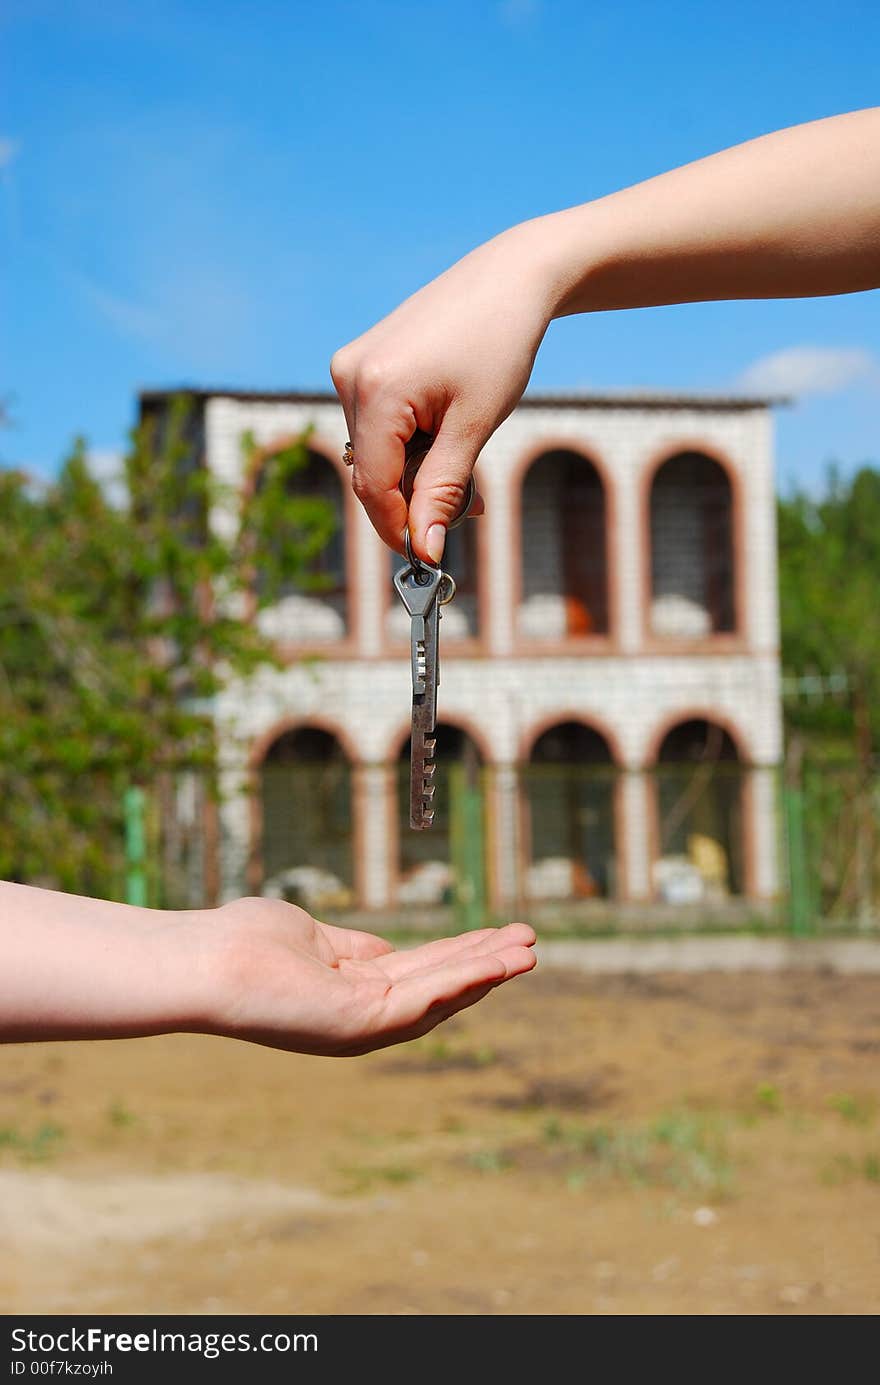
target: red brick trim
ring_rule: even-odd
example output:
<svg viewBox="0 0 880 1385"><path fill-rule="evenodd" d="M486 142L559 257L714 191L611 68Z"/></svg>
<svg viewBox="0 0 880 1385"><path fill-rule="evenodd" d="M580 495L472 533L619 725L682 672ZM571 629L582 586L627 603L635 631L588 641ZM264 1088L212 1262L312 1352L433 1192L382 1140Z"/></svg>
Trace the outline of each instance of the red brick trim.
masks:
<svg viewBox="0 0 880 1385"><path fill-rule="evenodd" d="M646 768L655 766L658 762L663 740L677 726L690 721L703 721L716 725L728 734L735 747L739 763L744 766L753 764L753 757L748 736L737 723L715 708L688 704L666 715L653 729L643 761Z"/></svg>
<svg viewBox="0 0 880 1385"><path fill-rule="evenodd" d="M564 707L544 714L537 722L532 723L520 738L519 759L522 764L528 763L537 740L547 731L556 726L568 723L576 723L594 731L602 737L608 745L613 765L620 769L626 764L617 734L610 729L603 719L581 709Z"/></svg>
<svg viewBox="0 0 880 1385"><path fill-rule="evenodd" d="M467 734L477 747L483 766L487 767L495 760L488 737L479 725L466 714L462 714L456 711L448 712L444 709L438 717L438 725L447 725L461 730ZM389 740L386 762L396 764L411 733L411 722L407 721L401 725Z"/></svg>

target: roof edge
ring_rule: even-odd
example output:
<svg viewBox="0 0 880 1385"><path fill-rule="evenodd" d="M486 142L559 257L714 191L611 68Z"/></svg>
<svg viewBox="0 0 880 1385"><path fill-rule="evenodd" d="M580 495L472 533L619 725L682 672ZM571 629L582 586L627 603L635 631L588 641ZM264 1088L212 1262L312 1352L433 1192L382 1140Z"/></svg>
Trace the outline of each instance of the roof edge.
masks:
<svg viewBox="0 0 880 1385"><path fill-rule="evenodd" d="M641 391L622 391L590 392L537 392L524 394L517 408L637 409L684 409L712 411L745 411L791 405L793 401L790 396L663 392L659 390ZM304 390L298 391L207 388L182 385L170 388L140 389L137 394L141 405L155 404L179 394L185 394L203 404L213 399L226 398L243 402L317 404L338 403L337 395L331 390Z"/></svg>

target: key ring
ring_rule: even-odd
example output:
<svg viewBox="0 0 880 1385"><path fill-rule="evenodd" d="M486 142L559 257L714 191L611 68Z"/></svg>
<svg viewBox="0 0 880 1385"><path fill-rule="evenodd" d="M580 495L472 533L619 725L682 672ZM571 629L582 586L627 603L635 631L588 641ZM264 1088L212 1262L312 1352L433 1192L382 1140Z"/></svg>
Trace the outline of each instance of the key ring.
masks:
<svg viewBox="0 0 880 1385"><path fill-rule="evenodd" d="M408 506L412 498L415 477L434 440L431 435L421 430L416 431L405 447L405 464L399 485L399 489ZM468 477L468 486L464 504L458 515L446 526L447 530L455 528L466 519L472 508L476 495L476 487L473 474Z"/></svg>
<svg viewBox="0 0 880 1385"><path fill-rule="evenodd" d="M430 570L429 565L422 562L412 550L410 534L408 527L405 533L405 548L407 560L412 569L416 582L420 585L426 585L429 579L427 575Z"/></svg>

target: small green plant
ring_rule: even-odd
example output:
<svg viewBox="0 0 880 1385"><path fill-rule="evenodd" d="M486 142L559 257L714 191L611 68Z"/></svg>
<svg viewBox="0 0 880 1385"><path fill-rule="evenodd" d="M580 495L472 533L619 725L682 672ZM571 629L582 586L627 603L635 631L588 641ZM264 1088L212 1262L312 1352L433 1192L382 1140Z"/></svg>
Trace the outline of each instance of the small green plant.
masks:
<svg viewBox="0 0 880 1385"><path fill-rule="evenodd" d="M720 1197L729 1191L732 1179L732 1169L726 1150L723 1125L717 1119L703 1113L684 1110L664 1114L649 1126L642 1128L621 1128L606 1124L590 1126L563 1125L556 1117L546 1121L542 1128L543 1140L561 1150L577 1165L565 1173L566 1185L574 1191L592 1178L619 1179L636 1186L663 1185Z"/></svg>
<svg viewBox="0 0 880 1385"><path fill-rule="evenodd" d="M876 1112L876 1102L871 1098L860 1098L848 1093L832 1095L827 1101L830 1108L838 1113L845 1121L860 1125L868 1125L874 1119Z"/></svg>
<svg viewBox="0 0 880 1385"><path fill-rule="evenodd" d="M457 1046L444 1040L434 1040L427 1046L425 1056L429 1062L438 1066L446 1066L464 1069L473 1068L484 1068L492 1065L499 1059L496 1051L489 1045L481 1045L475 1048Z"/></svg>
<svg viewBox="0 0 880 1385"><path fill-rule="evenodd" d="M502 1150L483 1150L475 1152L468 1156L468 1163L474 1168L481 1172L497 1174L503 1172L512 1166L512 1158Z"/></svg>
<svg viewBox="0 0 880 1385"><path fill-rule="evenodd" d="M494 1064L497 1060L497 1055L494 1049L488 1045L482 1045L473 1052L474 1063L478 1067L486 1067Z"/></svg>
<svg viewBox="0 0 880 1385"><path fill-rule="evenodd" d="M110 1103L107 1112L107 1118L110 1125L117 1130L127 1128L137 1123L137 1118L124 1104L121 1100L116 1100Z"/></svg>
<svg viewBox="0 0 880 1385"><path fill-rule="evenodd" d="M373 1170L373 1179L393 1184L405 1184L416 1180L421 1176L418 1170L402 1165L390 1165Z"/></svg>
<svg viewBox="0 0 880 1385"><path fill-rule="evenodd" d="M754 1097L756 1104L761 1111L767 1114L776 1114L781 1110L782 1104L781 1094L778 1088L770 1083L765 1082L757 1085L755 1089Z"/></svg>
<svg viewBox="0 0 880 1385"><path fill-rule="evenodd" d="M422 1177L421 1171L412 1167L404 1165L388 1165L384 1166L354 1166L340 1170L346 1180L346 1191L350 1193L361 1193L373 1191L377 1185L387 1185L402 1186L415 1181Z"/></svg>
<svg viewBox="0 0 880 1385"><path fill-rule="evenodd" d="M549 1143L555 1143L560 1141L563 1137L563 1129L562 1124L559 1119L555 1117L551 1117L544 1124L542 1132L544 1139Z"/></svg>
<svg viewBox="0 0 880 1385"><path fill-rule="evenodd" d="M44 1123L31 1134L25 1134L13 1127L0 1127L0 1149L6 1148L15 1152L23 1162L42 1162L52 1157L58 1150L60 1144L64 1137L63 1127L50 1123Z"/></svg>
<svg viewBox="0 0 880 1385"><path fill-rule="evenodd" d="M847 1154L837 1155L822 1167L819 1174L820 1181L830 1186L837 1186L861 1178L872 1183L880 1183L880 1155L870 1152L859 1158Z"/></svg>

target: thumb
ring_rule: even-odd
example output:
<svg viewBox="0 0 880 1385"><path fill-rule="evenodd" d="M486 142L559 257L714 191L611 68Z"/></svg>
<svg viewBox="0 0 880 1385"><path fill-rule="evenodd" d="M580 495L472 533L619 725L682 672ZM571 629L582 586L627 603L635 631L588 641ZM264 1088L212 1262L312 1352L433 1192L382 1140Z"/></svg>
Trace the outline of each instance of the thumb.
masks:
<svg viewBox="0 0 880 1385"><path fill-rule="evenodd" d="M455 426L455 422L447 417L416 474L409 509L408 525L412 547L418 557L436 563L441 561L448 527L461 515L467 498L470 478L483 443L472 437L466 437ZM479 513L483 507L475 505L471 513Z"/></svg>

